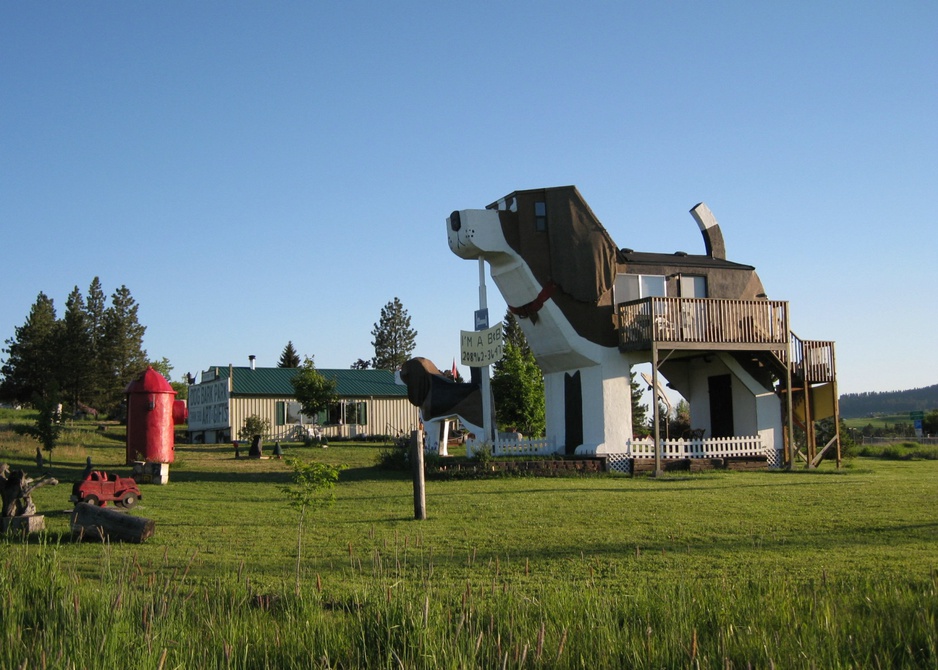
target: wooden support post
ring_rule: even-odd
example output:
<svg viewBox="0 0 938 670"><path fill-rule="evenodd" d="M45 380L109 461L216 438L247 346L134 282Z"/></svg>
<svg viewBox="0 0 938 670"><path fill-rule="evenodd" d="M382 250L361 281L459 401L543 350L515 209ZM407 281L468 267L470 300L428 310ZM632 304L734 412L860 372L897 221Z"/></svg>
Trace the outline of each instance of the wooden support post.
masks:
<svg viewBox="0 0 938 670"><path fill-rule="evenodd" d="M807 468L812 470L815 466L814 462L817 454L816 436L815 431L812 403L811 384L806 377L803 388L804 396L805 431L806 439L806 452Z"/></svg>
<svg viewBox="0 0 938 670"><path fill-rule="evenodd" d="M414 430L411 434L411 459L413 466L414 509L415 520L426 520L425 482L423 438L423 431L419 430Z"/></svg>
<svg viewBox="0 0 938 670"><path fill-rule="evenodd" d="M839 400L836 376L836 364L835 347L833 342L831 342L831 364L832 384L833 404L834 414L833 418L836 443L836 466L839 470L842 466L842 457L840 427L839 425L840 421Z"/></svg>
<svg viewBox="0 0 938 670"><path fill-rule="evenodd" d="M86 503L77 503L71 518L71 528L73 539L89 539L141 543L153 535L155 527L155 521L121 512L103 507L99 507Z"/></svg>
<svg viewBox="0 0 938 670"><path fill-rule="evenodd" d="M660 413L658 403L658 349L657 344L654 340L652 343L652 386L654 433L655 453L655 471L654 475L657 477L662 475L660 429Z"/></svg>

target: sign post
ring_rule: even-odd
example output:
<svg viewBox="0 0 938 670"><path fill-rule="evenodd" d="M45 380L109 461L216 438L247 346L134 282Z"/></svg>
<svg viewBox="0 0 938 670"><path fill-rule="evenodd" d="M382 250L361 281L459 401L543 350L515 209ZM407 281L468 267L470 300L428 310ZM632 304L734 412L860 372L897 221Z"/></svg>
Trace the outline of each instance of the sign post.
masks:
<svg viewBox="0 0 938 670"><path fill-rule="evenodd" d="M489 326L484 269L484 260L479 258L479 308L475 313L475 331L461 331L461 361L464 365L481 368L481 389L482 399L484 442L494 442L495 436L494 416L489 369L490 365L500 360L503 354L501 324L491 328Z"/></svg>

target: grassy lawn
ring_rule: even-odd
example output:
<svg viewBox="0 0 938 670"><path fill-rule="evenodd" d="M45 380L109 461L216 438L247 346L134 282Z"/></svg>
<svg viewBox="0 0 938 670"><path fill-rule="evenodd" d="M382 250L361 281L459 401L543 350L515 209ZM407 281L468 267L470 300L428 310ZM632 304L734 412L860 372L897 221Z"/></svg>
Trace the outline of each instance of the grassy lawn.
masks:
<svg viewBox="0 0 938 670"><path fill-rule="evenodd" d="M127 474L120 427L102 433L86 424L70 430L48 470L64 484L38 490L34 498L47 523L47 534L30 540L0 539L3 609L0 667L42 667L56 659L90 668L98 651L109 668L124 654L141 667L745 667L938 667L938 462L852 458L841 472L826 464L819 471L714 473L637 479L612 475L543 478L519 477L427 482L427 521L414 521L412 489L408 474L378 470L373 463L384 445L334 443L325 449L287 444L286 455L345 465L332 507L306 516L299 592L296 588L297 512L289 507L280 488L291 481L286 461L234 459L230 445L177 445L168 486L142 486L143 500L131 513L156 520L156 535L142 546L68 542L69 487L90 455L96 467ZM35 445L4 429L11 415L0 413L0 460L35 473ZM66 640L75 626L87 628L97 641ZM36 611L52 607L39 625Z"/></svg>

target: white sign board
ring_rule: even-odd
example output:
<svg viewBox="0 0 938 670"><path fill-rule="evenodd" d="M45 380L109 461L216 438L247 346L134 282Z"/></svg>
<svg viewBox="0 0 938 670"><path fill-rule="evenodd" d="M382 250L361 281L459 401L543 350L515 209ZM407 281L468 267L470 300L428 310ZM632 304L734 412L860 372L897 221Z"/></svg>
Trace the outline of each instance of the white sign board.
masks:
<svg viewBox="0 0 938 670"><path fill-rule="evenodd" d="M229 423L229 405L228 378L195 385L189 387L188 403L189 411L188 427L190 431L210 429L227 428Z"/></svg>
<svg viewBox="0 0 938 670"><path fill-rule="evenodd" d="M477 331L461 331L461 364L472 367L483 367L493 364L502 358L503 354L502 326L500 323L489 329Z"/></svg>

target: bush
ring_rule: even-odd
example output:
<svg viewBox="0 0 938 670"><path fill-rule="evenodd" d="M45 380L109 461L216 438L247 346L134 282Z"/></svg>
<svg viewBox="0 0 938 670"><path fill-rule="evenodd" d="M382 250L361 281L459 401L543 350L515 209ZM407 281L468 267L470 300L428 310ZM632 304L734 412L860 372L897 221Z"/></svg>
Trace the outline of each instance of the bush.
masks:
<svg viewBox="0 0 938 670"><path fill-rule="evenodd" d="M393 470L406 470L410 468L410 437L403 435L399 435L388 448L382 450L376 458L376 464L379 468Z"/></svg>
<svg viewBox="0 0 938 670"><path fill-rule="evenodd" d="M261 418L257 414L246 417L244 424L238 433L239 439L245 440L249 440L255 436L264 436L268 434L270 430L270 420Z"/></svg>

